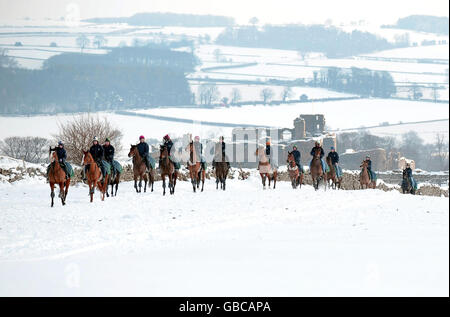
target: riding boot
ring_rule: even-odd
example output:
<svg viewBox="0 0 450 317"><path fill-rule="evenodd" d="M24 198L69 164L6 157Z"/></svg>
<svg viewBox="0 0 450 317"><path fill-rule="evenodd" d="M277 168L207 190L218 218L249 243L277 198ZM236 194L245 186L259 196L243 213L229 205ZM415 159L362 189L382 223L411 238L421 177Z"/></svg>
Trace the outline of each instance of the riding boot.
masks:
<svg viewBox="0 0 450 317"><path fill-rule="evenodd" d="M83 181L87 181L87 176L86 178L88 167L89 166L85 166L83 170Z"/></svg>

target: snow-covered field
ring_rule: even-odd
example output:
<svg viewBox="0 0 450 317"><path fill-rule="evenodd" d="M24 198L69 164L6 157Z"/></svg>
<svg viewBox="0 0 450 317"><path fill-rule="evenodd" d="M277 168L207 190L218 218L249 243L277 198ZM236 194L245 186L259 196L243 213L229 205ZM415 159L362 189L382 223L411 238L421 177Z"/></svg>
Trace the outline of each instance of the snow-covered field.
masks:
<svg viewBox="0 0 450 317"><path fill-rule="evenodd" d="M94 203L89 204L86 185L70 188L67 204L64 208L58 203L51 210L48 184L35 180L22 181L12 184L0 184L0 296L28 295L37 296L131 295L174 296L370 296L448 296L449 292L449 219L448 198L422 197L375 190L365 191L314 191L310 186L294 192L287 183L279 183L277 189L263 191L258 178L253 176L247 181L229 180L227 192L216 191L212 182L207 181L205 193L192 194L189 182L178 182L175 197L162 197L160 181L156 184L154 193L136 194L131 183L121 183L118 196L101 202L97 195Z"/></svg>
<svg viewBox="0 0 450 317"><path fill-rule="evenodd" d="M289 104L277 106L248 106L212 109L192 109L164 108L145 110L137 110L138 113L150 113L156 115L168 116L198 120L227 122L232 123L242 123L293 128L293 120L301 114L324 114L329 128L335 130L373 126L385 122L393 123L406 122L411 122L449 118L449 112L448 105L424 102L378 99L362 99L360 100L346 100L342 101ZM440 123L428 123L422 127L417 126L410 128L418 132L426 132L423 136L426 141L435 142L434 130L442 132L448 136L448 125ZM377 129L373 129L372 133L377 134Z"/></svg>

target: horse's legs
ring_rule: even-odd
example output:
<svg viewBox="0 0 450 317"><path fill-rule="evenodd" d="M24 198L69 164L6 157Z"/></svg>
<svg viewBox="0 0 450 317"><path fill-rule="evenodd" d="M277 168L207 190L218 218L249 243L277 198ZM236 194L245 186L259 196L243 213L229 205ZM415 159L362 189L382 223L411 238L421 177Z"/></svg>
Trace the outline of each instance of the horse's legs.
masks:
<svg viewBox="0 0 450 317"><path fill-rule="evenodd" d="M68 190L70 185L70 178L68 178L65 183L65 184L64 198L65 202L68 194Z"/></svg>
<svg viewBox="0 0 450 317"><path fill-rule="evenodd" d="M152 168L149 172L149 176L148 174L149 180L149 187L151 184L151 192L155 191L154 190L154 179L153 170Z"/></svg>
<svg viewBox="0 0 450 317"><path fill-rule="evenodd" d="M223 189L225 192L226 188L226 177L224 177L223 180Z"/></svg>
<svg viewBox="0 0 450 317"><path fill-rule="evenodd" d="M59 184L60 190L59 192L59 196L61 199L62 204L64 207L65 203L65 195L64 186L64 182L60 183Z"/></svg>
<svg viewBox="0 0 450 317"><path fill-rule="evenodd" d="M162 175L163 187L163 195L167 194L166 193L166 182L165 175Z"/></svg>
<svg viewBox="0 0 450 317"><path fill-rule="evenodd" d="M147 174L144 173L144 177L143 175L144 181L144 193L146 193L147 186L148 180Z"/></svg>
<svg viewBox="0 0 450 317"><path fill-rule="evenodd" d="M218 190L219 183L219 179L216 174L216 190ZM221 189L222 187L222 183L220 179L221 185Z"/></svg>
<svg viewBox="0 0 450 317"><path fill-rule="evenodd" d="M260 173L262 174L260 174L262 181L263 186L264 190L266 187L265 183L266 181L265 176L266 178L265 174Z"/></svg>
<svg viewBox="0 0 450 317"><path fill-rule="evenodd" d="M91 183L93 182L91 180L89 183L89 189L90 201L92 204L93 200L93 196L95 189L95 184Z"/></svg>
<svg viewBox="0 0 450 317"><path fill-rule="evenodd" d="M277 177L277 172L274 172L273 175L273 185L274 183L273 188L274 189L276 189Z"/></svg>
<svg viewBox="0 0 450 317"><path fill-rule="evenodd" d="M175 173L173 175L172 182L173 186L172 187L172 191L173 195L175 193L175 189L177 180L177 175L179 174Z"/></svg>
<svg viewBox="0 0 450 317"><path fill-rule="evenodd" d="M134 187L136 191L136 193L138 193L137 178L136 174L135 176L134 174Z"/></svg>
<svg viewBox="0 0 450 317"><path fill-rule="evenodd" d="M54 195L55 197L54 190L54 186L55 184L51 182L50 181L51 195L51 207L55 206L54 205Z"/></svg>
<svg viewBox="0 0 450 317"><path fill-rule="evenodd" d="M202 187L201 192L205 191L204 190L205 176L205 172L204 169L201 173L202 179Z"/></svg>

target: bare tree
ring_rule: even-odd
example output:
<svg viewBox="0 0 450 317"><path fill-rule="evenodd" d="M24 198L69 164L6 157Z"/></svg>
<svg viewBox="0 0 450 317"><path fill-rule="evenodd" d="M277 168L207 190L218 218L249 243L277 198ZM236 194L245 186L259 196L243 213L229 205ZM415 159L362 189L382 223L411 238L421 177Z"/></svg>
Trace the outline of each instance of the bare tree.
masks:
<svg viewBox="0 0 450 317"><path fill-rule="evenodd" d="M50 140L44 138L38 137L9 137L5 139L0 144L0 151L5 155L16 159L20 159L32 163L41 163L45 161L48 153L48 147L50 144Z"/></svg>
<svg viewBox="0 0 450 317"><path fill-rule="evenodd" d="M263 103L266 104L274 97L274 91L270 88L265 88L261 91L260 95L263 100Z"/></svg>
<svg viewBox="0 0 450 317"><path fill-rule="evenodd" d="M292 88L288 86L286 86L283 90L281 94L282 101L285 102L287 99L292 97L293 93Z"/></svg>
<svg viewBox="0 0 450 317"><path fill-rule="evenodd" d="M434 83L431 87L432 91L432 97L435 103L436 103L440 96L439 92L439 88L438 84Z"/></svg>
<svg viewBox="0 0 450 317"><path fill-rule="evenodd" d="M440 170L444 170L447 166L447 171L448 169L449 153L449 146L448 139L446 143L445 135L441 134L437 133L439 134L436 134L436 138L435 147L437 152L436 153L437 156L439 161L439 166Z"/></svg>
<svg viewBox="0 0 450 317"><path fill-rule="evenodd" d="M7 55L8 51L7 49L1 48L0 49L0 67L8 67L13 68L18 66L17 61L13 58Z"/></svg>
<svg viewBox="0 0 450 317"><path fill-rule="evenodd" d="M249 21L250 24L254 27L259 23L259 19L256 17L252 17Z"/></svg>
<svg viewBox="0 0 450 317"><path fill-rule="evenodd" d="M72 118L74 119L63 124L59 124L59 130L58 134L54 135L55 139L64 141L68 159L73 161L78 164L81 160L83 155L82 151L88 149L92 144L93 137L98 137L101 142L107 138L111 139L111 144L115 147L116 153L121 151L122 147L121 143L123 134L120 130L113 125L105 118L95 117L88 115L84 115L79 117Z"/></svg>
<svg viewBox="0 0 450 317"><path fill-rule="evenodd" d="M242 98L240 90L237 88L233 88L231 94L231 103L234 104L240 101Z"/></svg>
<svg viewBox="0 0 450 317"><path fill-rule="evenodd" d="M212 83L205 83L201 85L200 85L198 89L198 95L200 99L200 104L208 105L208 106L212 104L213 102L218 100L220 96L219 91L216 84Z"/></svg>
<svg viewBox="0 0 450 317"><path fill-rule="evenodd" d="M76 39L76 40L77 45L81 48L81 52L84 51L82 50L88 46L89 46L90 42L89 38L86 35L82 34Z"/></svg>
<svg viewBox="0 0 450 317"><path fill-rule="evenodd" d="M102 47L107 44L107 39L102 35L96 35L93 41L93 43L98 49Z"/></svg>

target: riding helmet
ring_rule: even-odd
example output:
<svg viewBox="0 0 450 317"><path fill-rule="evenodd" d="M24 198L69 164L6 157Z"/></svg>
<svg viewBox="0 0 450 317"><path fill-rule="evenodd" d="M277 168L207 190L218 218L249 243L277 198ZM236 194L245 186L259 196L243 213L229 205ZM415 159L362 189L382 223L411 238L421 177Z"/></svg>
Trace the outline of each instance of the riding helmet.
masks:
<svg viewBox="0 0 450 317"><path fill-rule="evenodd" d="M58 145L64 145L63 141L59 140L61 141L58 141Z"/></svg>
<svg viewBox="0 0 450 317"><path fill-rule="evenodd" d="M98 137L95 136L93 139L93 141L97 141L98 143Z"/></svg>

